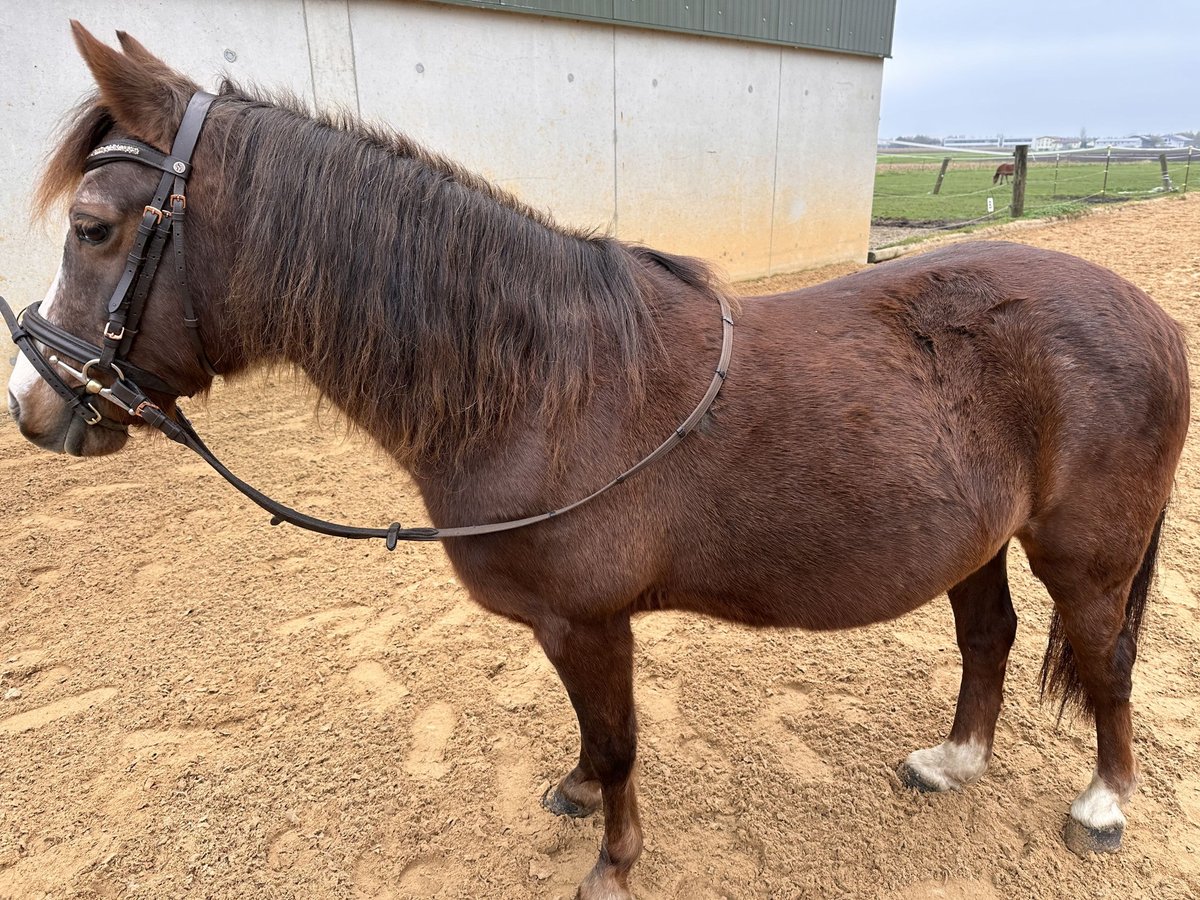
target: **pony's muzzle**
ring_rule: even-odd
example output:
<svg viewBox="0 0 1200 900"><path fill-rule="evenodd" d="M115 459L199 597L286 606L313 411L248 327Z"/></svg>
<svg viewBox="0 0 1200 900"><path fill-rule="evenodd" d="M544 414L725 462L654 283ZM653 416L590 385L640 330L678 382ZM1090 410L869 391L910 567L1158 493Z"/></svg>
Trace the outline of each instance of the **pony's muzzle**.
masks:
<svg viewBox="0 0 1200 900"><path fill-rule="evenodd" d="M8 411L24 438L40 448L58 453L64 452L68 423L65 416L58 418L51 422L42 422L35 426L30 420L30 416L22 414L21 400L10 390L8 394Z"/></svg>

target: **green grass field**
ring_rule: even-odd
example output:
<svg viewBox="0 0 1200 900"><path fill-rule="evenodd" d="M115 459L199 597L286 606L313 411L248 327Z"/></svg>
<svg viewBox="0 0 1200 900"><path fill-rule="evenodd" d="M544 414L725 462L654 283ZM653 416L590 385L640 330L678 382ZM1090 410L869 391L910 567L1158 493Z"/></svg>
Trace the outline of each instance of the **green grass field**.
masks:
<svg viewBox="0 0 1200 900"><path fill-rule="evenodd" d="M994 169L1002 160L955 159L949 166L939 194L933 195L941 158L919 159L891 154L878 157L872 214L875 220L944 223L963 222L987 216L987 198L992 196L996 213L988 222L1010 220L1011 184L992 186ZM1111 162L1106 183L1104 163L1072 163L1038 159L1030 162L1025 199L1025 217L1065 214L1080 205L1084 198L1135 199L1161 196L1162 179L1159 162ZM1189 190L1200 190L1200 154L1195 154L1188 173L1186 160L1169 161L1168 172L1177 191L1181 191L1187 174Z"/></svg>

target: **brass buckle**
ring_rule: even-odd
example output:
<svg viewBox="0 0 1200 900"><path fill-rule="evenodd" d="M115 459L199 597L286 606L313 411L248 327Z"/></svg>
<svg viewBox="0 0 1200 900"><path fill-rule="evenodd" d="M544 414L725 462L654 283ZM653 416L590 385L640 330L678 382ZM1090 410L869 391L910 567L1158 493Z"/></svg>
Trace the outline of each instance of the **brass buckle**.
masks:
<svg viewBox="0 0 1200 900"><path fill-rule="evenodd" d="M169 201L172 207L178 202L181 211L186 209L187 203L185 194L170 194Z"/></svg>
<svg viewBox="0 0 1200 900"><path fill-rule="evenodd" d="M103 334L107 338L116 341L122 340L125 334L125 329L123 325L117 333L112 333L111 330L112 323L110 322L106 324Z"/></svg>
<svg viewBox="0 0 1200 900"><path fill-rule="evenodd" d="M145 205L143 215L152 214L156 217L156 225L160 225L165 215L166 216L170 216L170 210L163 210L149 205Z"/></svg>
<svg viewBox="0 0 1200 900"><path fill-rule="evenodd" d="M156 409L160 409L156 404L149 400L145 400L140 402L137 407L130 411L133 416L139 418L143 418L143 413L147 408Z"/></svg>

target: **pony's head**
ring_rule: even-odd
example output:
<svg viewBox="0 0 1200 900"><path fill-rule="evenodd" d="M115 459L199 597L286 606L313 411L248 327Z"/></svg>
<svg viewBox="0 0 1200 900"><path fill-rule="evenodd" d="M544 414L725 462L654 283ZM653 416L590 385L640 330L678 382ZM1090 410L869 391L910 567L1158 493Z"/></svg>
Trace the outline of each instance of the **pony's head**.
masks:
<svg viewBox="0 0 1200 900"><path fill-rule="evenodd" d="M50 323L91 345L99 345L108 320L108 301L122 277L131 248L163 172L132 161L117 161L84 171L86 158L98 146L135 140L167 153L196 85L164 64L130 36L118 31L121 51L101 43L77 22L71 22L75 42L98 88L76 111L43 176L36 199L42 212L67 206L68 228L58 272L38 312ZM112 401L94 395L89 401L103 420L89 427L21 355L9 383L9 410L25 437L45 449L83 456L115 452L125 444L128 426L136 420ZM166 242L163 261L150 285L138 326L138 336L129 348L126 361L185 395L205 389L212 381L184 326L183 288L173 266L171 241ZM203 226L206 189L199 178L188 181L188 251L193 257L211 252ZM203 285L191 284L202 340L213 335L213 321ZM143 386L157 405L170 410L177 396ZM58 352L64 370L88 371L87 361ZM98 382L112 381L112 372L96 373ZM81 380L66 373L63 379L73 386Z"/></svg>

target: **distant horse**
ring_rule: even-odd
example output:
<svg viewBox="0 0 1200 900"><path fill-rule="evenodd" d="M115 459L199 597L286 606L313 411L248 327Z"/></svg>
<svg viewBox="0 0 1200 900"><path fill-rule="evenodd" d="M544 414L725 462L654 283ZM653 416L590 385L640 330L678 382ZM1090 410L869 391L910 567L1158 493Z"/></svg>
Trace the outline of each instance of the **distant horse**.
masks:
<svg viewBox="0 0 1200 900"><path fill-rule="evenodd" d="M446 541L445 550L474 601L529 628L559 673L580 721L579 762L542 800L550 812L582 817L604 808L604 844L579 893L582 898L629 898L628 874L644 845L636 801L632 615L682 609L761 627L850 628L893 619L948 591L964 665L957 709L946 742L910 754L900 771L907 784L934 792L960 788L984 775L991 755L1008 654L1017 628L1004 564L1011 539L1019 540L1055 603L1042 686L1094 714L1098 741L1096 776L1071 807L1064 834L1072 850L1116 849L1125 823L1121 805L1134 788L1130 678L1166 505L1189 422L1188 367L1179 328L1146 294L1107 270L1069 256L997 242L953 246L796 292L741 301L725 388L697 430L646 471L583 507L521 530ZM189 394L212 383L201 358L226 377L266 363L292 364L411 473L438 526L502 520L575 500L626 467L674 429L709 382L721 342L718 300L726 289L704 263L553 225L547 218L402 136L308 113L225 83L196 145L187 201L189 261L181 277L161 276L151 286L130 363ZM122 54L75 25L75 39L100 88L82 107L43 177L42 204L72 196L71 233L43 314L74 335L96 336L134 234L159 173L126 160L82 172L92 148L119 154L122 140L168 148L196 86L121 32ZM12 377L10 407L25 435L42 446L88 456L118 451L134 418L102 399L101 423L71 438L68 405L22 363ZM184 282L195 305L200 355L182 322ZM175 396L151 392L171 415Z"/></svg>
<svg viewBox="0 0 1200 900"><path fill-rule="evenodd" d="M996 169L993 178L993 185L1007 183L1008 179L1014 175L1014 163L1008 162L999 165Z"/></svg>

